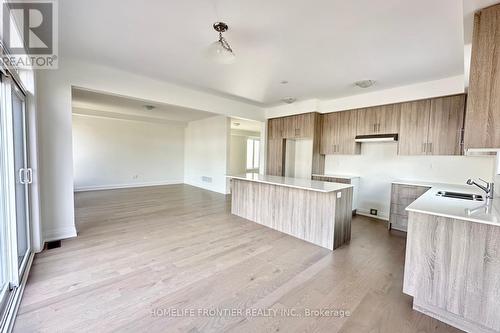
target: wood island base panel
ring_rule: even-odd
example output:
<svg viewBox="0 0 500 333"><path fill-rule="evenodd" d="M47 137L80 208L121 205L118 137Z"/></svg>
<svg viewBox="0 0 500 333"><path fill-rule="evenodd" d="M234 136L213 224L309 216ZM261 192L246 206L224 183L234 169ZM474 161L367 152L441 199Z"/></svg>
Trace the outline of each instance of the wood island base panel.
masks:
<svg viewBox="0 0 500 333"><path fill-rule="evenodd" d="M231 181L232 203L231 213L238 216L328 249L333 250L350 241L351 236L352 204L352 186L335 191L325 192L236 179L234 177Z"/></svg>

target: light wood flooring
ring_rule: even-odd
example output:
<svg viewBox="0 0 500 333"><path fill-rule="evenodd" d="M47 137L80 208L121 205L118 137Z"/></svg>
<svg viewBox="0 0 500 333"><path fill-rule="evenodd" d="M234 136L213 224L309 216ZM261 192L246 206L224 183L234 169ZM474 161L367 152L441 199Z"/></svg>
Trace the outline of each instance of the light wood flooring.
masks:
<svg viewBox="0 0 500 333"><path fill-rule="evenodd" d="M402 233L388 232L383 222L360 216L353 218L351 243L332 252L230 214L230 197L185 185L167 186L79 193L75 195L78 237L64 241L61 248L45 251L36 255L15 326L14 332L308 332L459 332L449 326L411 309L411 298L402 293L405 239ZM276 309L278 316L209 316L171 316L166 315L172 309L196 312L200 309ZM283 314L303 314L305 309L336 309L349 311L351 316L302 316L288 317Z"/></svg>

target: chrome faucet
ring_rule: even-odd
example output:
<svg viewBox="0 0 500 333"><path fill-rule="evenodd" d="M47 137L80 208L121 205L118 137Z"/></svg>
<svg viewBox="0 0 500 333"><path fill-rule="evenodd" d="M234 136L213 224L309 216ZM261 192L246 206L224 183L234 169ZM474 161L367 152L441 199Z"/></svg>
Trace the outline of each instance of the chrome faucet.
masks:
<svg viewBox="0 0 500 333"><path fill-rule="evenodd" d="M476 183L474 180L470 179L467 180L467 184L470 185L474 185L478 187L483 190L486 194L486 198L489 200L493 199L494 195L494 183L492 182L490 183L480 178L478 179L486 184L486 186Z"/></svg>

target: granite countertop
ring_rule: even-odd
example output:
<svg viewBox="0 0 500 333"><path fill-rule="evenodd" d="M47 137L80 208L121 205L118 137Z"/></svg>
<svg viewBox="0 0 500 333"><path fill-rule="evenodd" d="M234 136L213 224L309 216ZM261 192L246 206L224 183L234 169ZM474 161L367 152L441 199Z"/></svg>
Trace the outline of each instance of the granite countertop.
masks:
<svg viewBox="0 0 500 333"><path fill-rule="evenodd" d="M348 188L353 187L352 185L348 184L344 184L311 180L309 179L286 177L263 175L256 173L245 173L247 174L235 175L228 175L227 177L235 179L264 183L268 184L288 187L328 193L329 192L333 192Z"/></svg>

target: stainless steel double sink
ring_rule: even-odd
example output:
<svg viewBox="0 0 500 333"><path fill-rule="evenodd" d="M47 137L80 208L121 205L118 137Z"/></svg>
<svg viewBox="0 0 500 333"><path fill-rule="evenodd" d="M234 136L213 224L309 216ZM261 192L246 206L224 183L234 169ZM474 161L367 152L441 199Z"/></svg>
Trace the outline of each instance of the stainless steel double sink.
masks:
<svg viewBox="0 0 500 333"><path fill-rule="evenodd" d="M447 191L438 191L436 195L438 196L450 198L460 199L474 201L484 201L484 199L482 195L466 193L453 192Z"/></svg>

